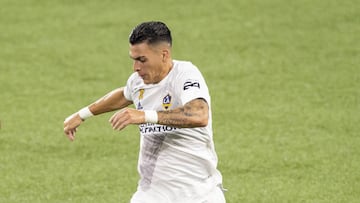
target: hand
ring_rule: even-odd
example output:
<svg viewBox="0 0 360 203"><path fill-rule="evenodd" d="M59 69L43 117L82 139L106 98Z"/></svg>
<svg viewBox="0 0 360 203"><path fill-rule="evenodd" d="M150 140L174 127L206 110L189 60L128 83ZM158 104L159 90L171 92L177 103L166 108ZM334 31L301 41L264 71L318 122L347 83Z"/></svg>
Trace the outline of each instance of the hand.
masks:
<svg viewBox="0 0 360 203"><path fill-rule="evenodd" d="M71 141L73 141L75 138L75 134L77 130L77 127L83 122L78 113L75 113L65 119L64 124L64 132L70 140Z"/></svg>
<svg viewBox="0 0 360 203"><path fill-rule="evenodd" d="M145 122L145 113L142 111L141 111L134 109L129 108L125 108L116 113L111 117L109 121L111 124L114 130L119 130L119 131L125 128L127 125L132 124L140 124Z"/></svg>

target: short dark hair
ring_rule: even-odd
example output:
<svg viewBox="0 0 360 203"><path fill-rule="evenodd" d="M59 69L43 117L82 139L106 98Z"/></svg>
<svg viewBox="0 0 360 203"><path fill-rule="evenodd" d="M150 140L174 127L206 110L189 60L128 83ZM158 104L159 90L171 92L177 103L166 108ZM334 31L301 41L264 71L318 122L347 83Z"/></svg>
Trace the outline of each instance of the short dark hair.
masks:
<svg viewBox="0 0 360 203"><path fill-rule="evenodd" d="M145 42L149 44L154 44L160 42L166 42L170 44L170 46L172 45L172 41L171 32L165 23L157 21L150 21L148 22L144 22L136 26L132 31L129 37L129 41L131 45L139 44L140 43Z"/></svg>

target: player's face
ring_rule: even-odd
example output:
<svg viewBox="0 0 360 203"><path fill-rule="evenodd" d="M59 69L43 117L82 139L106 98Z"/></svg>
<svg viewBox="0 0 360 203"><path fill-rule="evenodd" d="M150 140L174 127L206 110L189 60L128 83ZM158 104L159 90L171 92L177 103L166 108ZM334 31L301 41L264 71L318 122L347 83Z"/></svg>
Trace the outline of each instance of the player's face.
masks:
<svg viewBox="0 0 360 203"><path fill-rule="evenodd" d="M133 67L134 71L138 73L143 80L145 84L154 84L160 82L166 75L165 71L166 67L164 61L164 54L162 49L157 45L148 45L146 42L138 44L132 45L130 43L130 49L129 54L133 61Z"/></svg>

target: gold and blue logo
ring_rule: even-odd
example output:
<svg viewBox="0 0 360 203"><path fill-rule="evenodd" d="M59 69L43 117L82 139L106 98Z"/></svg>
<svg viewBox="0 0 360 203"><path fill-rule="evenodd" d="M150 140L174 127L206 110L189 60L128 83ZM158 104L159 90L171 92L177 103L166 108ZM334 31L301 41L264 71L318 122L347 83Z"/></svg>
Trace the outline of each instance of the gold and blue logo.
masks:
<svg viewBox="0 0 360 203"><path fill-rule="evenodd" d="M170 94L167 94L163 99L163 104L162 104L164 109L167 110L171 107L172 103L171 105L171 100L172 98Z"/></svg>

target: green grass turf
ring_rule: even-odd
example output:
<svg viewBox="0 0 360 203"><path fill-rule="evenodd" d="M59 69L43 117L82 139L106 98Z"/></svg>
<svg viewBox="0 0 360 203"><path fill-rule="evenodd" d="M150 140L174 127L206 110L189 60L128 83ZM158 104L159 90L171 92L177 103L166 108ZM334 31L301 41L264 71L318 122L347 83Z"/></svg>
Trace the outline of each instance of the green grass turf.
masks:
<svg viewBox="0 0 360 203"><path fill-rule="evenodd" d="M360 4L355 0L342 1L330 0L309 0L287 1L283 0L251 1L239 0L217 1L145 1L141 0L125 1L94 1L0 0L0 202L128 202L136 188L137 178L136 165L139 139L137 127L132 125L121 132L114 132L107 121L111 113L87 120L79 130L76 142L70 143L63 134L62 124L65 117L113 89L123 85L131 72L127 38L132 27L142 21L151 20L164 20L173 31L174 43L173 58L190 60L198 66L206 77L213 100L214 137L219 158L219 168L223 173L225 185L229 190L225 197L229 203L252 202L360 202L360 196L360 24Z"/></svg>

